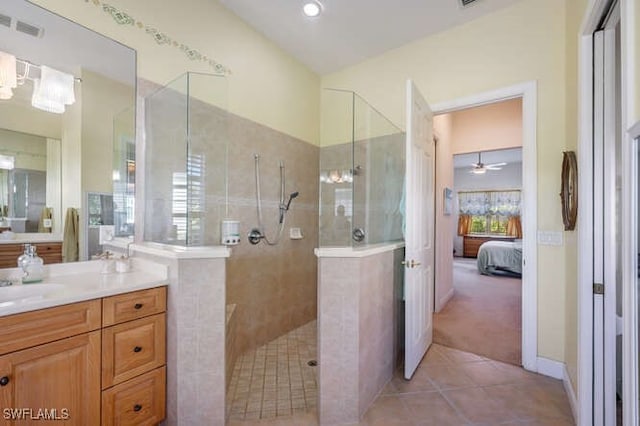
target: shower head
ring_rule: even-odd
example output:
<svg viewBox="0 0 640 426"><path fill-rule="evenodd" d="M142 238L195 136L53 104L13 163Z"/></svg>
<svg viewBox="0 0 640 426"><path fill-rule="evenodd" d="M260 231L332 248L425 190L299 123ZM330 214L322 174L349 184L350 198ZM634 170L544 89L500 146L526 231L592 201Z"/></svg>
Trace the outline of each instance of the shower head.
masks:
<svg viewBox="0 0 640 426"><path fill-rule="evenodd" d="M298 197L299 193L298 191L294 191L296 192L291 193L287 204L286 206L286 210L289 210L290 205L293 199L297 197Z"/></svg>

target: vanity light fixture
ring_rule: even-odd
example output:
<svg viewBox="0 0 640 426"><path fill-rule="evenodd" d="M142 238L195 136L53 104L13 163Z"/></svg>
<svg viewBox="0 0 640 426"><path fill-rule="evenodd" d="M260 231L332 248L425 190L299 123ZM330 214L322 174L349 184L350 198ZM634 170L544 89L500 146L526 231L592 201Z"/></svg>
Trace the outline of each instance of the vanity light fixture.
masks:
<svg viewBox="0 0 640 426"><path fill-rule="evenodd" d="M313 0L305 3L303 7L303 13L308 17L315 18L313 17L318 17L322 11L322 6L320 2Z"/></svg>
<svg viewBox="0 0 640 426"><path fill-rule="evenodd" d="M13 170L15 166L15 157L12 156L0 155L0 169L11 170Z"/></svg>
<svg viewBox="0 0 640 426"><path fill-rule="evenodd" d="M34 79L34 89L32 99L32 106L39 109L49 112L61 114L65 112L66 105L70 105L75 102L74 87L74 76L48 67L43 65L41 68L41 79Z"/></svg>
<svg viewBox="0 0 640 426"><path fill-rule="evenodd" d="M17 86L16 57L8 53L0 51L0 100L6 100L11 99L13 95L13 91Z"/></svg>

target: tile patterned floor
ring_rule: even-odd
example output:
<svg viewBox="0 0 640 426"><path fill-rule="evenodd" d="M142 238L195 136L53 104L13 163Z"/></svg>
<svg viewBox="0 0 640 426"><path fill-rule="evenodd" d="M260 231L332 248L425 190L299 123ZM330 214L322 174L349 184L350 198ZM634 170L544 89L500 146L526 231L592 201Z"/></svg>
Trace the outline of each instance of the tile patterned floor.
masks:
<svg viewBox="0 0 640 426"><path fill-rule="evenodd" d="M314 320L254 350L248 352L239 357L234 368L227 395L227 408L229 420L247 420L268 419L305 413L316 408L317 401L316 367L309 366L306 362L317 359L317 326Z"/></svg>
<svg viewBox="0 0 640 426"><path fill-rule="evenodd" d="M426 355L411 381L404 381L399 370L365 414L360 426L422 426L435 425L439 426L478 425L538 425L555 426L574 425L569 403L561 381L528 372L512 365L494 361L469 353L434 344ZM302 415L259 421L258 425L297 426L316 426L318 422L316 412L309 412ZM230 421L230 426L241 426L257 424L249 421Z"/></svg>

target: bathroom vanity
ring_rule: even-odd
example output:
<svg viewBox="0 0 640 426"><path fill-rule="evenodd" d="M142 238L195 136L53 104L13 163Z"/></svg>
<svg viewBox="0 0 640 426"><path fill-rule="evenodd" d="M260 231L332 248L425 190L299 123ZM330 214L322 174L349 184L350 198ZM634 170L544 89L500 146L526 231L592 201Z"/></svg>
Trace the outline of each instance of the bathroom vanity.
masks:
<svg viewBox="0 0 640 426"><path fill-rule="evenodd" d="M41 284L16 285L12 290L0 286L0 406L13 410L0 413L5 421L9 415L30 419L56 418L80 425L120 425L159 424L165 417L166 370L166 288L160 275L144 272L125 274L85 273L53 277ZM44 305L50 306L43 309L32 309ZM82 299L71 303L65 301Z"/></svg>

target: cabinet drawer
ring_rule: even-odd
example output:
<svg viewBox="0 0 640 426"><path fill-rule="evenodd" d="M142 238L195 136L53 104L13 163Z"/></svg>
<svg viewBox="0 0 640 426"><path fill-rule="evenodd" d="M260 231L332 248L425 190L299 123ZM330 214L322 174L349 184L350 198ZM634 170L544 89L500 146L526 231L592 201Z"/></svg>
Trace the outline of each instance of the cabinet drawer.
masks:
<svg viewBox="0 0 640 426"><path fill-rule="evenodd" d="M145 290L103 298L103 326L107 326L124 322L163 312L166 310L166 287L160 287L152 289Z"/></svg>
<svg viewBox="0 0 640 426"><path fill-rule="evenodd" d="M117 325L103 329L102 344L103 355L102 380L102 389L107 388L165 364L165 313L156 315Z"/></svg>
<svg viewBox="0 0 640 426"><path fill-rule="evenodd" d="M161 422L165 417L165 397L166 367L162 367L102 392L102 426L149 425L155 425Z"/></svg>
<svg viewBox="0 0 640 426"><path fill-rule="evenodd" d="M101 322L101 300L91 300L93 301L82 302L30 312L0 317L0 354L3 354L91 331L99 329Z"/></svg>

